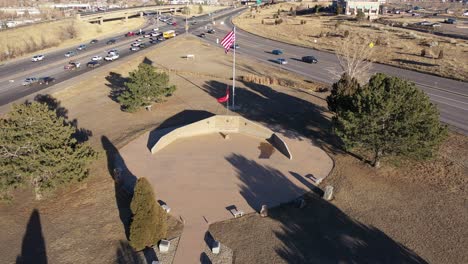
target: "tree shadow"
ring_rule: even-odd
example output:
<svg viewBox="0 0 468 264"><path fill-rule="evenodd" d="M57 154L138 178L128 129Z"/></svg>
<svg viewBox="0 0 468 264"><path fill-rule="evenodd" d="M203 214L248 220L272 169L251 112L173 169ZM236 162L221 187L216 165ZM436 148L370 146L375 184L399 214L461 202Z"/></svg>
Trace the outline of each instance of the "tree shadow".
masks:
<svg viewBox="0 0 468 264"><path fill-rule="evenodd" d="M234 154L226 158L236 169L240 182L240 193L257 212L262 204L273 205L281 204L280 206L270 209L268 217L278 223L271 230L272 234L280 241L281 245L272 247L270 252L255 252L255 241L251 241L251 251L237 256L239 262L243 263L248 260L241 258L255 254L275 255L287 263L424 263L428 263L416 254L375 227L364 224L350 217L332 204L324 200L318 195L313 192L308 192L304 195L300 194L306 203L301 208L294 202L285 202L288 197L295 193L300 193L299 187L294 184L281 172L273 168L259 164L240 155ZM231 228L235 230L242 229L247 231L266 230L255 225L265 225L263 221L228 221L221 225L241 225L236 227L230 226L223 226L220 230ZM296 173L289 172L296 178L303 178ZM310 183L300 182L313 189Z"/></svg>
<svg viewBox="0 0 468 264"><path fill-rule="evenodd" d="M240 105L240 109L235 111L240 115L250 120L264 124L275 132L281 133L287 137L302 140L307 137L316 145L333 153L343 153L341 146L341 141L331 133L331 120L323 114L329 110L305 100L276 90L264 85L241 81L248 88L236 87L236 104ZM205 83L202 88L206 92L210 95L216 98L222 94L227 84L212 80Z"/></svg>
<svg viewBox="0 0 468 264"><path fill-rule="evenodd" d="M422 66L433 67L438 65L434 64L422 62L415 61L411 60L401 59L393 59L392 61L398 62L399 63L410 64L415 65Z"/></svg>
<svg viewBox="0 0 468 264"><path fill-rule="evenodd" d="M119 264L143 264L152 263L150 262L146 262L145 258L141 254L137 252L125 241L120 241L120 244L116 252L116 263Z"/></svg>
<svg viewBox="0 0 468 264"><path fill-rule="evenodd" d="M256 211L260 211L262 205L266 205L269 207L276 206L286 201L289 201L301 196L305 191L294 184L284 175L277 169L267 166L260 165L255 160L250 160L239 154L232 154L225 158L235 169L241 182L240 186L240 193L249 205Z"/></svg>
<svg viewBox="0 0 468 264"><path fill-rule="evenodd" d="M158 261L158 258L156 253L153 247L146 247L143 251L144 256L146 261L146 263L152 264L154 260L155 261Z"/></svg>
<svg viewBox="0 0 468 264"><path fill-rule="evenodd" d="M78 128L78 119L68 120L68 109L64 108L58 100L54 97L49 94L39 94L35 96L34 101L44 104L48 106L49 110L54 111L58 117L64 118L64 124L69 125L75 128L75 132L71 136L76 139L80 143L90 140L89 139L92 135L92 131L84 128Z"/></svg>
<svg viewBox="0 0 468 264"><path fill-rule="evenodd" d="M132 200L134 187L136 183L137 177L130 172L118 150L106 136L101 136L101 143L106 153L108 170L109 174L114 180L114 184L115 196L120 218L124 228L126 236L129 238L129 231L132 213L130 208L131 200Z"/></svg>
<svg viewBox="0 0 468 264"><path fill-rule="evenodd" d="M114 72L110 72L108 76L104 77L107 81L106 85L110 88L109 98L116 102L118 102L118 98L125 90L125 83L129 81L129 78L125 77L124 78L121 74Z"/></svg>
<svg viewBox="0 0 468 264"><path fill-rule="evenodd" d="M175 129L182 126L192 123L214 116L214 114L210 112L203 110L184 110L180 112L165 120L157 127L150 132L149 137L147 144L148 151L151 151L151 149L161 137L165 135Z"/></svg>
<svg viewBox="0 0 468 264"><path fill-rule="evenodd" d="M47 264L48 262L45 242L44 237L42 233L42 228L40 218L40 214L38 210L34 209L30 217L26 228L26 232L23 238L22 245L21 253L16 259L16 264Z"/></svg>
<svg viewBox="0 0 468 264"><path fill-rule="evenodd" d="M203 264L212 264L212 262L209 257L205 252L202 252L200 256L200 263Z"/></svg>
<svg viewBox="0 0 468 264"><path fill-rule="evenodd" d="M312 193L304 196L306 206L300 210L288 204L269 212L270 217L282 223L281 231L274 231L277 238L283 242L283 246L275 250L282 259L289 263L410 263L428 263L412 251L390 237L376 227L370 226L351 218L332 204Z"/></svg>

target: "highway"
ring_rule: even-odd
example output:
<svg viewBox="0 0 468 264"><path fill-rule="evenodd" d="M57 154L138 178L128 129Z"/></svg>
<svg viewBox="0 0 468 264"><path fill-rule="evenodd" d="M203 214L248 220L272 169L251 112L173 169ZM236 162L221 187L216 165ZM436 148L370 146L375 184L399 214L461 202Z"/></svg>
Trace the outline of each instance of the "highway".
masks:
<svg viewBox="0 0 468 264"><path fill-rule="evenodd" d="M335 54L315 50L288 44L264 38L251 34L240 29L236 29L237 35L237 43L239 47L236 52L240 55L256 59L260 61L298 74L309 80L322 82L328 84L334 83L338 78L335 73L339 71L339 65L338 60ZM464 134L468 134L468 83L403 69L391 66L374 63L370 73L379 72L406 79L413 82L420 88L430 97L431 101L437 105L440 111L441 121L449 125L456 130ZM220 41L233 27L230 16L224 20L224 25L218 24L216 34L206 34L206 41L215 42L217 37ZM308 64L301 61L301 56L313 55L318 59L319 63L315 64ZM278 58L285 58L289 63L285 65L279 65L274 60ZM281 49L284 53L279 56L270 53L275 49ZM192 32L197 35L204 31L199 29L199 30ZM239 98L235 101L243 99Z"/></svg>
<svg viewBox="0 0 468 264"><path fill-rule="evenodd" d="M122 58L136 52L129 51L130 44L135 41L137 37L126 38L122 36L116 36L117 41L116 45L105 45L106 41L112 38L102 39L96 44L89 47L86 51L71 59L82 63L81 69L70 72L64 72L63 67L70 59L63 56L70 49L63 49L47 54L43 62L31 62L29 58L12 62L0 67L0 106L4 105L23 97L48 87L43 85L22 86L23 80L28 77L38 77L51 76L57 79L56 83L60 82L91 70L86 68L86 63L95 55L100 55L104 57L106 49L117 48ZM237 51L240 55L296 73L308 80L322 82L328 84L335 82L339 78L331 72L336 72L339 68L338 60L334 54L288 44L259 37L237 28L237 42L240 47ZM374 64L371 72L381 72L410 80L423 90L438 107L441 115L441 120L462 133L468 134L468 83L421 73L380 64ZM216 34L206 34L206 41L214 42L221 39L232 27L231 17L239 12L238 9L218 12ZM198 22L195 26L191 26L190 32L196 35L206 31L204 27L211 21L210 17L205 15L192 20ZM184 32L184 25L183 18L177 17L177 28L170 26L160 26L160 31L175 29L179 32ZM319 60L319 64L307 64L302 62L300 58L307 55L313 55ZM289 64L283 65L276 64L274 60L279 57L287 59ZM271 54L272 49L282 49L285 54L278 56ZM145 27L146 31L157 26L149 24ZM224 26L218 23L224 19Z"/></svg>
<svg viewBox="0 0 468 264"><path fill-rule="evenodd" d="M71 57L65 57L65 53L69 51L76 51L76 47L58 49L52 52L46 53L43 61L34 62L30 61L32 56L6 63L0 66L0 106L2 106L61 82L92 70L93 69L85 67L94 55L105 57L109 49L117 49L121 57L113 62L107 62L103 60L101 64L114 63L118 63L119 59L143 51L130 51L130 44L136 41L141 36L126 37L122 34L101 39L95 44L83 43L89 47L83 51L77 51L78 55ZM146 25L141 28L147 32L158 26L160 32L173 29L178 33L185 32L185 17L174 16L177 26L168 25L162 22L153 22L152 24L148 18ZM57 80L53 83L46 85L35 84L24 86L22 84L25 79L31 77L39 78L44 77L52 77ZM190 22L197 21L197 26L204 26L211 21L211 16L207 15L203 15L189 20ZM69 61L73 61L81 63L81 68L67 72L63 68ZM212 16L219 17L226 16L233 12L232 9L214 11ZM111 39L115 39L116 43L112 45L107 45L106 42ZM149 38L145 38L142 43L149 43ZM153 46L158 44L149 44Z"/></svg>

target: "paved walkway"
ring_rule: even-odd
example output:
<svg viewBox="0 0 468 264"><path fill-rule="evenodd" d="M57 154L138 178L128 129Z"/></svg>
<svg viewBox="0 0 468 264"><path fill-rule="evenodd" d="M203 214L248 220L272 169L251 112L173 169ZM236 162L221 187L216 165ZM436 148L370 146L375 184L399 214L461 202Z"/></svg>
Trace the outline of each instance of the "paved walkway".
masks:
<svg viewBox="0 0 468 264"><path fill-rule="evenodd" d="M292 200L310 189L314 188L314 180L325 177L332 168L332 161L324 151L312 145L306 140L285 138L294 157L291 161L274 149L265 141L239 134L234 134L227 140L218 134L212 134L179 140L152 156L148 148L149 132L122 148L121 155L131 173L139 177L147 177L155 188L157 198L165 202L172 208L171 214L184 220L184 229L175 258L174 264L200 263L200 257L203 250L205 233L210 223L232 218L233 216L226 208L234 206L246 213L259 211L262 204L273 206Z"/></svg>

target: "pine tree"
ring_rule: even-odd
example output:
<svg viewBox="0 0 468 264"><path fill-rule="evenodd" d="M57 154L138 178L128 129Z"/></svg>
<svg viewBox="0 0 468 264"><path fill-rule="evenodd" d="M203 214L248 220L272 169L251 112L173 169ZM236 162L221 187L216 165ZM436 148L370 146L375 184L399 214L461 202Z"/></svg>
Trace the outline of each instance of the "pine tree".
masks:
<svg viewBox="0 0 468 264"><path fill-rule="evenodd" d="M352 107L352 96L360 87L360 86L356 79L350 77L345 73L341 76L340 80L332 85L331 94L327 98L328 109L333 112L341 112L344 110L350 110Z"/></svg>
<svg viewBox="0 0 468 264"><path fill-rule="evenodd" d="M361 21L365 19L365 15L363 11L359 10L357 13L356 18L358 21Z"/></svg>
<svg viewBox="0 0 468 264"><path fill-rule="evenodd" d="M351 97L352 107L336 107L337 112L333 120L334 130L344 143L347 150L355 147L372 152L372 165L379 167L381 158L387 155L405 156L410 158L419 159L430 158L447 135L447 128L440 123L438 110L435 105L431 103L428 97L412 83L395 77L389 77L383 74L375 74L366 86L357 90Z"/></svg>
<svg viewBox="0 0 468 264"><path fill-rule="evenodd" d="M76 131L63 117L58 117L54 110L50 110L46 104L35 102L26 104L14 105L7 118L0 121L0 195L5 198L9 196L9 190L24 185L30 185L34 190L36 199L40 200L45 192L63 184L81 180L87 176L88 172L87 167L91 160L96 157L96 153L89 145L77 142L73 135Z"/></svg>
<svg viewBox="0 0 468 264"><path fill-rule="evenodd" d="M158 102L162 101L164 97L170 96L176 89L174 85L170 86L169 83L169 77L166 73L160 72L156 72L154 67L146 63L141 63L138 67L138 69L129 73L129 81L125 83L125 88L121 95L117 99L122 106L123 110L130 112L136 112L139 108L150 105L154 102Z"/></svg>
<svg viewBox="0 0 468 264"><path fill-rule="evenodd" d="M130 244L135 250L139 251L147 247L155 245L162 239L166 238L167 229L166 214L164 210L157 204L153 190L151 185L146 178L139 178L136 184L133 198L131 203L132 219L130 227Z"/></svg>

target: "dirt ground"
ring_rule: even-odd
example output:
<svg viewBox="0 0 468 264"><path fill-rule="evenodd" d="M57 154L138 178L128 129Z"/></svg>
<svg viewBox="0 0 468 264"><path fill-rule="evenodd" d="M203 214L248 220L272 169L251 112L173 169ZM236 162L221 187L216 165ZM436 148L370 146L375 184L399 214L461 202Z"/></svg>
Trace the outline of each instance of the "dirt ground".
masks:
<svg viewBox="0 0 468 264"><path fill-rule="evenodd" d="M437 36L430 34L368 22L358 22L346 19L344 16L304 15L293 17L288 15L290 8L307 8L307 4L281 3L262 9L256 13L248 11L233 20L238 27L255 34L272 39L283 41L320 50L334 52L338 50L342 43L350 39L344 37L346 31L352 36L356 35L363 40L362 44L366 45L371 42L375 43L372 59L379 62L404 68L411 69L466 81L468 77L468 41ZM284 22L275 26L273 17L279 10L283 10L280 16ZM437 59L440 50L443 50L443 59ZM424 57L420 56L422 48L427 50ZM301 24L302 19L307 24ZM273 25L267 24L272 21Z"/></svg>
<svg viewBox="0 0 468 264"><path fill-rule="evenodd" d="M130 30L134 30L146 23L144 18L131 18L126 22L119 20L106 22L101 25L70 19L32 25L6 30L0 32L0 52L3 53L9 49L25 50L28 45L33 46L35 45L40 46L43 42L54 47L48 48L31 52L27 52L15 57L21 57L28 56L32 54L44 53L52 49L63 48L81 44L87 44L91 40L95 38L101 38L119 33L124 33ZM76 38L61 41L60 37L70 25L73 25L76 31Z"/></svg>
<svg viewBox="0 0 468 264"><path fill-rule="evenodd" d="M90 178L82 183L65 188L41 202L34 201L30 191L18 191L12 203L0 205L0 251L0 263L12 263L23 253L43 249L47 253L35 252L34 257L47 258L49 263L136 263L133 252L127 244L123 222L127 214L122 193L117 191L109 172L113 168L107 164L116 151L137 136L162 124L169 126L193 121L184 114L186 110L205 111L216 114L225 113L225 109L214 99L223 95L230 76L230 58L223 52L193 37L183 42L180 38L169 41L159 47L152 48L134 58L125 58L117 64L109 64L76 81L73 86L54 95L68 111L69 119L77 119L78 127L93 131L89 141L100 153L100 159L92 165ZM468 143L466 137L453 134L442 149L440 157L435 161L408 165L404 162L389 161L377 172L360 161L333 148L334 139L329 133L329 116L325 107L325 93L316 93L304 82L302 89L254 84L238 81L238 96L241 107L239 114L252 120L300 132L332 155L336 162L336 169L327 182L336 187L336 199L330 204L319 203L341 216L354 226L356 220L372 227L386 244L398 249L395 243L401 243L427 261L435 263L467 263L467 219L466 200ZM212 234L234 250L236 263L266 263L259 259L257 249L265 250L268 257L280 263L294 244L280 244L295 238L282 229L287 222L271 218L271 224L264 224L253 216L218 224L227 237L232 229L243 228L232 236L233 240L222 237L215 224ZM165 102L154 106L152 111L142 111L132 114L121 112L118 104L109 98L110 87L118 85L145 57L156 65L171 69L171 82L178 86L175 94ZM271 73L274 78L289 80L301 78L268 65L254 62L239 56L239 75ZM366 229L359 225L359 229L341 237L346 243L366 249L368 236L351 241L351 237ZM174 220L171 235L176 237L182 225ZM181 58L184 54L195 54L195 59L189 61ZM313 232L306 240L301 235L298 239L305 243L315 237ZM280 214L277 219L288 219L288 215ZM284 251L274 251L280 245ZM301 218L291 214L298 222Z"/></svg>
<svg viewBox="0 0 468 264"><path fill-rule="evenodd" d="M115 186L109 172L112 168L108 167L108 157L140 134L159 125L168 119L167 126L190 121L182 116L176 116L185 110L202 110L217 114L225 113L225 109L205 90L209 87L219 87L219 93L225 92L225 83L230 83L230 64L221 49L217 52L193 38L184 44L174 41L167 47L148 49L147 58L154 61L156 65L163 64L172 69L171 80L178 88L178 92L166 102L159 105L150 112L144 110L134 114L121 112L118 104L109 98L110 87L123 78L141 62L145 59L144 53L134 58L123 59L118 63L97 70L88 75L77 80L75 84L53 95L66 110L69 119L76 119L79 127L92 131L89 141L100 153L100 158L91 168L90 177L81 184L68 187L40 202L35 202L29 190L15 192L15 198L11 204L0 204L0 225L9 227L0 230L0 263L14 263L16 257L38 245L44 245L49 263L138 263L133 261L138 259L126 242L125 230L121 218L126 218L125 199L120 193L116 198ZM257 72L273 72L272 68L243 59L239 61L240 73L245 75ZM195 50L196 59L188 62L180 56L186 53L188 47ZM285 72L280 72L272 77L297 79L298 78ZM172 237L181 232L180 224L174 220ZM27 230L32 230L33 237L40 237L39 241L31 241L31 231ZM308 87L313 84L304 83ZM33 212L38 209L38 214Z"/></svg>

